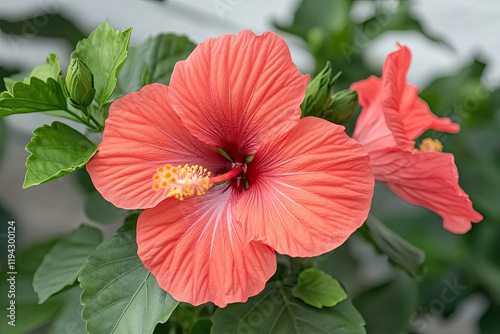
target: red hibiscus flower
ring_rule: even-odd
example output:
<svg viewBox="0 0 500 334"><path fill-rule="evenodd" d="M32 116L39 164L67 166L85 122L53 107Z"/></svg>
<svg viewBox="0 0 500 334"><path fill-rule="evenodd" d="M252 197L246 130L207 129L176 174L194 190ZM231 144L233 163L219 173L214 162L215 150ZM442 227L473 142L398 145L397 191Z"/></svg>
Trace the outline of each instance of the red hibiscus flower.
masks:
<svg viewBox="0 0 500 334"><path fill-rule="evenodd" d="M483 217L474 210L468 196L458 185L458 173L452 153L441 153L442 147L438 140L424 139L419 149L415 149L415 139L428 129L457 133L460 125L452 123L449 118L438 118L430 110L427 104L418 97L419 88L406 82L406 76L411 60L411 54L408 47L398 45L400 49L388 55L383 68L382 78L374 77L352 84L351 89L357 90L363 110L357 122L353 137L365 146L369 153L374 174L376 180L384 183L398 195L410 203L423 206L439 214L443 219L443 226L453 233L466 233L471 227L471 222L479 222Z"/></svg>
<svg viewBox="0 0 500 334"><path fill-rule="evenodd" d="M231 302L242 302L261 291L276 269L275 251L293 256L315 256L338 247L363 223L369 211L374 181L366 149L346 135L343 127L312 117L300 119L300 104L304 97L309 77L299 73L282 38L268 31L259 37L248 30L236 35L226 35L201 43L186 60L176 63L169 87L155 83L115 101L111 106L99 151L86 166L96 187L106 199L119 207L128 209L145 208L138 219L137 232L138 254L145 266L155 275L160 286L178 300L196 305L210 301L222 307ZM232 161L223 157L217 148L226 152Z"/></svg>

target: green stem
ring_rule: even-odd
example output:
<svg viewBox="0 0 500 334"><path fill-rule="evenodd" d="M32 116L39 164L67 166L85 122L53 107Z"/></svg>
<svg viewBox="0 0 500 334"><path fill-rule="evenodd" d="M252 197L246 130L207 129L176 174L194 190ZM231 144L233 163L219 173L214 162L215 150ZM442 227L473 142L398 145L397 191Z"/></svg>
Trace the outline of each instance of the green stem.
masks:
<svg viewBox="0 0 500 334"><path fill-rule="evenodd" d="M104 126L98 121L93 117L91 109L90 112L88 108L89 107L83 107L82 111L86 117L87 121L91 121L90 120L94 123L98 130L102 132L104 128ZM102 107L100 110L101 114L102 112Z"/></svg>
<svg viewBox="0 0 500 334"><path fill-rule="evenodd" d="M89 127L90 128L94 130L100 130L97 126L90 123L90 122L79 116L75 113L71 111L68 109L64 110L82 123Z"/></svg>
<svg viewBox="0 0 500 334"><path fill-rule="evenodd" d="M102 132L104 128L104 126L92 116L87 107L85 107L81 110L85 117L81 117L76 113L68 108L69 109L65 109L65 111L74 117L80 122L85 125L92 131L98 132Z"/></svg>
<svg viewBox="0 0 500 334"><path fill-rule="evenodd" d="M103 123L102 125L99 121L98 121L90 114L89 113L89 118L93 121L100 131L103 131L104 129Z"/></svg>

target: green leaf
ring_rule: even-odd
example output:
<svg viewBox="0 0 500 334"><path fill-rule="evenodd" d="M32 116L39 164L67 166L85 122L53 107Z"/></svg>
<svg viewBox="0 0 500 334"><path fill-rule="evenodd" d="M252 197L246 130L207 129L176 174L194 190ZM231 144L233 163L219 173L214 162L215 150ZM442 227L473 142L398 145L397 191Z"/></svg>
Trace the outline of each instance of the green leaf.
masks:
<svg viewBox="0 0 500 334"><path fill-rule="evenodd" d="M57 54L51 52L47 58L45 63L41 65L36 66L32 71L29 76L29 77L24 80L25 83L29 83L29 78L33 77L37 77L43 81L47 81L48 78L53 78L51 79L57 80L61 70L58 60Z"/></svg>
<svg viewBox="0 0 500 334"><path fill-rule="evenodd" d="M34 12L30 15L25 15L14 17L3 16L0 20L0 30L7 35L4 36L21 35L21 38L11 39L14 49L18 45L26 42L26 35L28 34L29 38L38 37L47 37L66 41L70 46L75 46L79 40L85 37L84 33L73 23L74 18L71 15L67 18L64 13L58 13L55 3L49 4L47 2L47 6L41 4L40 11ZM39 15L35 13L40 13Z"/></svg>
<svg viewBox="0 0 500 334"><path fill-rule="evenodd" d="M53 248L47 253L42 262L36 271L33 278L33 286L39 297L39 304L43 303L50 297L65 288L74 284L77 278L80 269L88 256L102 241L102 233L96 228L85 225L81 225L79 228L59 239Z"/></svg>
<svg viewBox="0 0 500 334"><path fill-rule="evenodd" d="M50 53L44 64L36 66L32 71L29 76L21 80L22 77L16 80L20 75L16 75L11 78L4 78L4 80L7 91L2 93L0 100L0 117L6 116L10 114L57 110L65 110L67 106L65 94L61 86L57 84L59 81L59 76L61 69L59 64L57 55L54 53Z"/></svg>
<svg viewBox="0 0 500 334"><path fill-rule="evenodd" d="M421 266L425 259L425 253L411 244L387 227L382 222L372 215L369 215L365 223L368 228L369 235L377 247L383 252L395 263L400 266L413 276L418 278L421 274Z"/></svg>
<svg viewBox="0 0 500 334"><path fill-rule="evenodd" d="M341 0L337 1L323 0L318 0L314 1L301 1L300 4L294 14L293 24L286 26L276 23L275 24L279 29L306 39L310 31L317 27L324 31L334 30L335 31L343 30L349 20L349 15L352 1Z"/></svg>
<svg viewBox="0 0 500 334"><path fill-rule="evenodd" d="M291 334L295 333L322 334L359 334L366 333L363 319L348 299L345 300L333 307L327 307L320 309L307 305L299 299L293 297L291 288L284 286L281 281L269 282L265 289L258 295L249 299L248 302L231 304L224 308L216 311L213 317L212 333L225 333L229 334L244 333L266 334L283 333Z"/></svg>
<svg viewBox="0 0 500 334"><path fill-rule="evenodd" d="M7 308L11 301L8 297L9 288L7 278L7 271L3 270L0 275L0 291L5 292L0 295L0 306L5 312L3 316L4 320L0 322L0 333L19 334L33 333L36 329L49 323L57 315L64 303L64 296L57 296L49 300L43 305L38 305L38 296L34 291L32 285L32 278L35 271L45 255L55 244L55 240L50 241L35 245L22 252L16 247L16 273L15 284L16 290L15 294L16 316L15 327L8 325ZM21 226L17 225L16 230Z"/></svg>
<svg viewBox="0 0 500 334"><path fill-rule="evenodd" d="M9 94L13 93L12 92L12 88L13 84L17 81L14 79L9 77L5 77L3 78L6 89Z"/></svg>
<svg viewBox="0 0 500 334"><path fill-rule="evenodd" d="M30 84L30 78L35 77L45 82L46 82L49 77L57 81L59 77L61 70L58 60L57 54L51 53L47 58L45 63L41 65L36 66L31 72L28 76L23 79L20 79L24 77L20 72L12 77L7 77L3 78L8 94L12 94L12 87L15 82L21 81L26 84Z"/></svg>
<svg viewBox="0 0 500 334"><path fill-rule="evenodd" d="M117 75L127 56L127 51L131 32L131 28L119 31L112 28L107 21L94 30L89 36L78 43L75 51L71 54L71 58L80 58L90 69L94 77L94 87L96 91L94 99L102 107L114 91L117 81Z"/></svg>
<svg viewBox="0 0 500 334"><path fill-rule="evenodd" d="M485 314L484 314L479 323L480 326L479 333L484 334L496 334L500 333L500 323L498 320L498 314L500 314L500 307L497 303L497 305L491 305Z"/></svg>
<svg viewBox="0 0 500 334"><path fill-rule="evenodd" d="M355 26L350 17L351 8L353 0L340 0L336 1L326 0L316 0L314 1L301 1L295 13L293 23L288 26L279 25L275 23L278 29L294 34L302 38L307 44L310 53L314 56L316 67L313 73L319 73L326 62L334 59L333 66L334 72L342 71L348 76L344 76L342 81L346 81L352 82L352 76L348 72L363 72L357 80L366 77L365 67L363 63L359 62L360 58L359 45L358 41L353 41ZM346 53L345 48L346 47L355 49L353 57ZM344 84L341 88L347 88Z"/></svg>
<svg viewBox="0 0 500 334"><path fill-rule="evenodd" d="M36 77L31 77L26 82L18 81L13 84L11 94L4 92L0 99L0 117L7 116L13 114L47 111L58 111L67 109L66 97L62 90L58 80L49 77L46 82Z"/></svg>
<svg viewBox="0 0 500 334"><path fill-rule="evenodd" d="M469 265L472 267L471 270L477 281L480 282L483 288L487 293L489 298L498 305L500 305L500 268L486 259L477 259L473 265Z"/></svg>
<svg viewBox="0 0 500 334"><path fill-rule="evenodd" d="M43 113L49 116L55 117L59 117L71 120L78 123L82 123L82 119L84 119L88 116L83 114L82 110L81 110L74 108L71 109L71 112L68 112L70 108L70 106L69 105L67 110L60 110L44 111ZM62 88L64 94L67 99L68 97L67 90L65 86L65 77L61 76L59 76L59 83ZM93 107L93 105L91 105L89 109Z"/></svg>
<svg viewBox="0 0 500 334"><path fill-rule="evenodd" d="M81 271L78 279L83 290L81 302L84 306L82 317L87 324L87 332L92 333L152 333L157 323L166 322L178 304L170 295L159 287L155 278L143 265L137 254L137 245L135 239L135 229L134 224L126 224L110 239L101 244L89 257Z"/></svg>
<svg viewBox="0 0 500 334"><path fill-rule="evenodd" d="M173 34L161 34L156 36L148 38L144 43L136 47L131 47L126 61L118 76L118 81L114 97L120 97L128 93L140 90L145 84L154 83L162 83L168 86L174 66L177 61L186 59L197 45L191 41L186 37Z"/></svg>
<svg viewBox="0 0 500 334"><path fill-rule="evenodd" d="M25 148L31 154L26 161L27 170L23 187L25 188L53 180L83 167L88 161L97 151L97 145L92 142L79 132L64 123L57 122L53 122L51 126L45 125L34 130L34 136Z"/></svg>
<svg viewBox="0 0 500 334"><path fill-rule="evenodd" d="M451 75L440 77L435 80L418 95L429 104L430 109L439 117L448 117L464 126L473 126L477 123L495 119L495 112L496 108L493 104L491 99L495 97L495 91L491 92L483 84L482 79L486 64L475 59L473 62L461 68ZM498 94L498 89L496 89L496 94Z"/></svg>
<svg viewBox="0 0 500 334"><path fill-rule="evenodd" d="M382 5L377 11L376 15L372 18L362 23L358 33L357 40L370 40L375 38L387 31L412 31L417 32L434 42L438 43L451 49L451 46L443 40L434 36L425 29L422 26L412 12L413 7L411 1L398 1L398 7L397 11L393 12L387 9ZM372 29L375 25L378 29Z"/></svg>
<svg viewBox="0 0 500 334"><path fill-rule="evenodd" d="M211 320L207 319L206 319L196 322L195 324L191 329L189 332L189 334L206 334L211 332L212 323Z"/></svg>
<svg viewBox="0 0 500 334"><path fill-rule="evenodd" d="M161 83L168 85L175 65L177 61L186 59L196 46L196 44L191 41L185 36L180 36L173 34L162 34L150 39L150 44L148 48L149 52L149 56L146 61L147 66L151 77L151 82L156 83Z"/></svg>
<svg viewBox="0 0 500 334"><path fill-rule="evenodd" d="M6 144L7 140L7 126L4 119L2 118L0 118L0 163L1 163L5 149Z"/></svg>
<svg viewBox="0 0 500 334"><path fill-rule="evenodd" d="M318 308L327 307L331 307L346 299L347 295L337 280L336 280L329 275L313 268L308 268L301 272L298 278L298 285L293 290L293 296L302 300L308 304Z"/></svg>
<svg viewBox="0 0 500 334"><path fill-rule="evenodd" d="M76 287L64 293L67 300L62 310L57 316L55 320L52 324L48 333L51 334L71 334L87 334L85 323L81 318L82 308L83 308L80 302L80 295L82 291L80 287Z"/></svg>
<svg viewBox="0 0 500 334"><path fill-rule="evenodd" d="M116 207L112 204L104 199L100 193L96 191L91 191L87 196L85 200L85 206L84 206L87 217L94 221L105 224L112 223L116 221L128 213L128 210L121 209Z"/></svg>
<svg viewBox="0 0 500 334"><path fill-rule="evenodd" d="M371 334L404 333L409 333L410 317L416 314L418 297L418 293L417 282L401 271L396 271L394 277L389 281L364 291L354 299L354 303L365 319L367 332Z"/></svg>

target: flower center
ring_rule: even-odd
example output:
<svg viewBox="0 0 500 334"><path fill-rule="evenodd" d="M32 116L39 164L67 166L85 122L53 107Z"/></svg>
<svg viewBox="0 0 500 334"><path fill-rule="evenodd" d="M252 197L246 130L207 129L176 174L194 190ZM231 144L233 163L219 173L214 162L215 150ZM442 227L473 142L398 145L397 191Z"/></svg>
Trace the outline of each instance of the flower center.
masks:
<svg viewBox="0 0 500 334"><path fill-rule="evenodd" d="M235 164L232 170L224 174L210 178L211 172L199 165L179 165L175 167L168 164L158 168L153 176L153 189L156 190L164 189L169 191L167 197L174 197L182 201L186 197L194 195L202 195L215 183L225 181L237 176L243 171L243 167L239 164Z"/></svg>
<svg viewBox="0 0 500 334"><path fill-rule="evenodd" d="M443 146L437 139L436 139L427 138L423 139L419 147L420 151L427 152L431 151L435 151L442 152Z"/></svg>

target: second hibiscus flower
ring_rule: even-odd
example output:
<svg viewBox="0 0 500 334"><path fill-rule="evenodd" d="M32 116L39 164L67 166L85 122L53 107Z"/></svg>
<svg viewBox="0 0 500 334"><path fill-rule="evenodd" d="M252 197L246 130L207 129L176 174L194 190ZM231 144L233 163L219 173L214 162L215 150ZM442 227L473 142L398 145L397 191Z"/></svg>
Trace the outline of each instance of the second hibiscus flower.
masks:
<svg viewBox="0 0 500 334"><path fill-rule="evenodd" d="M438 118L431 111L426 103L418 97L419 88L406 82L406 75L410 66L411 56L410 50L402 45L399 50L389 54L384 64L382 78L372 76L365 80L352 84L351 89L357 90L363 110L358 119L353 137L363 144L369 152L375 178L385 184L402 198L410 203L424 206L440 215L443 219L443 226L451 232L464 233L471 229L471 222L479 222L483 217L474 210L468 196L458 185L458 173L452 153L442 153L442 144L429 138L423 140L419 148L415 148L415 139L425 131L431 129L455 133L459 131L459 125L453 123L447 118Z"/></svg>
<svg viewBox="0 0 500 334"><path fill-rule="evenodd" d="M107 200L119 207L129 209L146 208L139 217L137 229L138 254L144 264L156 277L160 286L178 300L196 305L210 301L220 306L233 302L243 302L260 292L276 268L275 252L302 257L319 255L338 247L363 223L369 211L374 181L367 153L363 146L347 136L342 127L314 117L300 118L300 108L309 78L299 73L282 38L268 31L259 37L248 30L236 35L226 35L201 43L186 60L176 64L169 87L159 84L149 85L112 103L99 151L86 166L95 186ZM227 153L231 162L221 155L218 149Z"/></svg>

